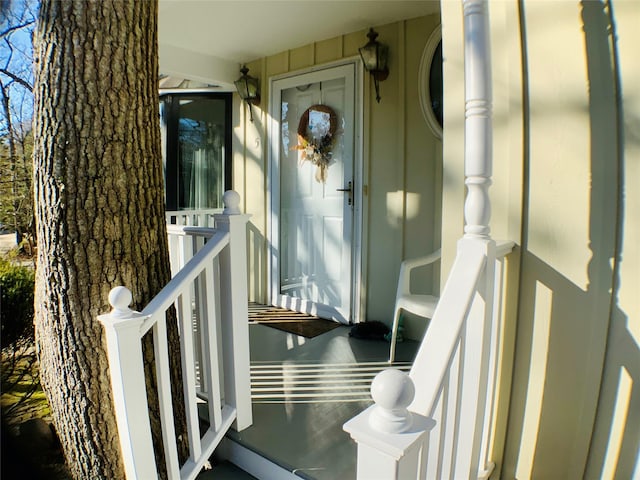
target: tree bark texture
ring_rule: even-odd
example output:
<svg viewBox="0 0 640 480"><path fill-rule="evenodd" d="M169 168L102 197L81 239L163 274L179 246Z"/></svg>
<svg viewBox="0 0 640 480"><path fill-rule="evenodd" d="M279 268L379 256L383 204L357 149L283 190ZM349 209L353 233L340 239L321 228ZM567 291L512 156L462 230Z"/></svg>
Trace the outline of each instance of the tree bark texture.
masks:
<svg viewBox="0 0 640 480"><path fill-rule="evenodd" d="M34 192L37 221L36 335L42 382L70 470L76 479L124 479L102 328L96 317L110 310L107 299L111 287L125 284L134 294L134 308L141 309L170 279L163 187L158 98L157 0L42 0L35 40L36 81L35 96ZM169 322L172 365L179 365L176 322ZM184 432L183 422L177 422L178 435ZM157 416L151 428L158 434ZM148 388L153 396L153 382Z"/></svg>

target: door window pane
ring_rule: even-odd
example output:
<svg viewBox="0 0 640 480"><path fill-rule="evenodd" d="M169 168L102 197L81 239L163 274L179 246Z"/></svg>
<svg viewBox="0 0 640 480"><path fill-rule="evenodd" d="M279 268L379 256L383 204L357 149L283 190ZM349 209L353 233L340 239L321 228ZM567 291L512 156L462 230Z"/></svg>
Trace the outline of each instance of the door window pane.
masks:
<svg viewBox="0 0 640 480"><path fill-rule="evenodd" d="M344 239L345 233L343 216L347 205L345 194L339 191L352 177L345 178L344 119L346 82L344 78L285 89L281 92L280 211L280 294L333 306L341 307L345 301L342 284L347 275L343 269L350 267L343 259L345 251L350 249L350 243ZM306 111L314 105L329 107L335 114L336 130L329 149L330 159L326 174L326 178L322 179L317 166L310 160L304 160L300 149L299 127L303 115L308 114L305 136L307 140L319 140L329 132L331 123L329 114L319 109ZM351 159L350 152L347 161Z"/></svg>

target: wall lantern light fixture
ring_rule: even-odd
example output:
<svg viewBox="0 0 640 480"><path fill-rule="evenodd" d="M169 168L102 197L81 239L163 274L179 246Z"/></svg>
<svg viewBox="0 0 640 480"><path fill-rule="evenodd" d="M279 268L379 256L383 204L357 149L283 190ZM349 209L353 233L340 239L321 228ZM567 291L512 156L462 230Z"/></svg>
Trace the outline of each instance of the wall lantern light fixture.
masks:
<svg viewBox="0 0 640 480"><path fill-rule="evenodd" d="M376 40L378 34L371 27L367 35L369 42L364 46L358 49L366 70L370 73L373 78L376 92L376 100L379 104L381 98L379 92L379 82L383 81L388 77L389 71L387 66L388 54L388 46L380 43Z"/></svg>
<svg viewBox="0 0 640 480"><path fill-rule="evenodd" d="M250 115L250 121L253 122L253 118L251 105L258 105L260 101L259 79L248 75L249 69L244 65L241 69L242 76L234 82L238 93L242 100L245 101L248 107Z"/></svg>

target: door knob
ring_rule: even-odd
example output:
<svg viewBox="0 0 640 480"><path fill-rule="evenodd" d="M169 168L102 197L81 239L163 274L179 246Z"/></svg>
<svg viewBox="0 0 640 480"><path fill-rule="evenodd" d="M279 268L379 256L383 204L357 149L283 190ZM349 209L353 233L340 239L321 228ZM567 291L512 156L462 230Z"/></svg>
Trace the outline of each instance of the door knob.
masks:
<svg viewBox="0 0 640 480"><path fill-rule="evenodd" d="M348 205L352 205L352 191L353 193L352 185L352 181L349 181L347 187L348 188L344 188L336 189L336 191L341 192L349 192L348 199Z"/></svg>

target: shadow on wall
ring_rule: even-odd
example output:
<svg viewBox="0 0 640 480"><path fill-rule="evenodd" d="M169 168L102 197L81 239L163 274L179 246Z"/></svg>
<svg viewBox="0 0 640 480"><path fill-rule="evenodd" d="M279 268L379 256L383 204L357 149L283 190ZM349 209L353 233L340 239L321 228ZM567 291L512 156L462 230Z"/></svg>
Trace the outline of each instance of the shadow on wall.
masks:
<svg viewBox="0 0 640 480"><path fill-rule="evenodd" d="M540 159L530 157L530 133L525 130L525 210L523 216L522 276L520 288L520 304L509 434L507 441L510 461L518 464L504 467L517 478L631 478L640 468L637 464L640 444L640 348L628 326L630 314L619 307L618 298L622 283L619 270L624 250L624 142L619 74L617 70L615 26L610 3L583 1L580 6L587 61L590 131L590 166L589 245L592 255L587 266L588 282L586 289L581 288L533 253L528 247L530 233L536 230L535 218L529 215L530 165ZM523 23L525 71L527 77L526 33ZM529 113L529 93L525 85L524 99ZM576 242L584 241L577 235Z"/></svg>
<svg viewBox="0 0 640 480"><path fill-rule="evenodd" d="M611 305L606 354L596 420L585 475L590 478L635 478L640 472L640 352L639 340L629 329L630 321L638 322L638 318L629 318L619 305L619 296L623 280L620 274L620 265L624 256L624 227L623 223L625 207L625 142L638 140L625 138L622 83L619 62L618 39L612 2L592 2L583 0L581 4L587 55L590 90L590 110L592 145L592 164L599 159L599 170L592 165L592 205L607 194L611 198L615 194L616 209L602 214L617 213L616 237L612 246L613 256L602 259L612 266L613 273ZM605 116L601 116L598 101L603 101L599 91L613 88L614 100L609 104L613 111ZM592 239L596 230L603 228L600 222L592 220L591 225ZM614 177L608 185L598 180L606 175L608 171ZM611 123L616 125L615 135L610 134ZM608 66L601 63L604 58L609 60ZM637 316L640 312L627 312ZM613 165L612 158L618 161ZM615 200L609 199L605 204Z"/></svg>
<svg viewBox="0 0 640 480"><path fill-rule="evenodd" d="M600 291L582 290L530 252L523 252L523 271L528 271L521 286L522 303L520 309L515 375L517 384L512 396L512 419L511 438L506 441L517 451L516 478L582 478L588 461L587 478L631 478L637 461L640 419L640 350L627 326L628 319L624 312L615 307L609 327L608 324L609 292L605 289ZM605 341L608 326L609 333L606 361L602 358L605 350L599 344ZM591 432L597 405L596 429Z"/></svg>
<svg viewBox="0 0 640 480"><path fill-rule="evenodd" d="M640 349L636 340L628 328L628 318L619 309L613 311L608 341L609 345L604 372L604 379L599 400L599 408L587 470L586 478L632 478L640 472L638 453L640 449Z"/></svg>

